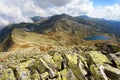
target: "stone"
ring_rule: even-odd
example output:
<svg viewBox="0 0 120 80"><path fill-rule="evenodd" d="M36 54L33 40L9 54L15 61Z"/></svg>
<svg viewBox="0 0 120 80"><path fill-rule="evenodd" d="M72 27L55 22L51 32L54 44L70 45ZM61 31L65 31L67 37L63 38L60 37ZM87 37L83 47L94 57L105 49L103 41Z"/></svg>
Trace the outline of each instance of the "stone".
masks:
<svg viewBox="0 0 120 80"><path fill-rule="evenodd" d="M107 63L111 64L111 61L103 54L99 51L89 51L87 56L88 58L88 63L89 65L94 64L102 64Z"/></svg>
<svg viewBox="0 0 120 80"><path fill-rule="evenodd" d="M117 55L116 56L120 58L120 52L118 52L113 54Z"/></svg>
<svg viewBox="0 0 120 80"><path fill-rule="evenodd" d="M107 77L108 77L112 80L120 80L120 70L111 66L107 64L104 64L104 72L106 73Z"/></svg>
<svg viewBox="0 0 120 80"><path fill-rule="evenodd" d="M41 58L38 59L37 58L33 66L32 67L36 69L37 69L37 70L40 74L46 72L47 70L47 69L44 64L41 60Z"/></svg>
<svg viewBox="0 0 120 80"><path fill-rule="evenodd" d="M47 72L40 74L41 79L43 80L47 80L49 76L49 73Z"/></svg>
<svg viewBox="0 0 120 80"><path fill-rule="evenodd" d="M11 68L7 68L9 69L5 69L2 73L1 78L0 80L16 80L16 78L12 69Z"/></svg>
<svg viewBox="0 0 120 80"><path fill-rule="evenodd" d="M24 67L17 67L16 69L17 73L16 73L17 75L17 79L24 80L31 80L30 75L30 71Z"/></svg>
<svg viewBox="0 0 120 80"><path fill-rule="evenodd" d="M86 80L86 79L81 70L79 67L78 62L79 64L78 59L78 55L76 54L72 55L74 54L65 54L68 62L68 65L69 67L77 78L77 79L82 80Z"/></svg>
<svg viewBox="0 0 120 80"><path fill-rule="evenodd" d="M49 55L49 54L46 54L42 55L42 59L46 62L44 63L48 63L46 64L51 68L55 70L57 66L54 61L52 56Z"/></svg>
<svg viewBox="0 0 120 80"><path fill-rule="evenodd" d="M53 58L54 61L56 65L58 70L61 70L62 69L62 65L63 59L61 55L62 54L57 53L54 53Z"/></svg>
<svg viewBox="0 0 120 80"><path fill-rule="evenodd" d="M84 67L88 68L87 61L87 59L80 55L79 54L80 61L83 63Z"/></svg>
<svg viewBox="0 0 120 80"><path fill-rule="evenodd" d="M62 80L77 80L77 79L73 73L70 69L65 69L60 72Z"/></svg>
<svg viewBox="0 0 120 80"><path fill-rule="evenodd" d="M94 80L108 80L107 76L105 75L104 71L101 67L100 65L99 67L94 65L93 63L90 67L90 72L92 73Z"/></svg>
<svg viewBox="0 0 120 80"><path fill-rule="evenodd" d="M112 54L109 54L109 58L113 61L114 61L115 65L116 63L117 68L119 68L120 70L120 57L119 59L116 55Z"/></svg>
<svg viewBox="0 0 120 80"><path fill-rule="evenodd" d="M31 80L41 80L39 72L34 68L36 67L29 67L28 69L30 70L30 74Z"/></svg>
<svg viewBox="0 0 120 80"><path fill-rule="evenodd" d="M29 60L25 62L23 62L17 65L16 69L17 73L18 77L17 75L18 79L23 80L31 80L30 73L30 71L26 68L28 68L34 65L35 61L35 59L31 59L33 60Z"/></svg>
<svg viewBox="0 0 120 80"><path fill-rule="evenodd" d="M83 75L87 75L87 71L85 69L86 66L82 63L83 62L79 60L79 64L78 64L80 69L83 74Z"/></svg>
<svg viewBox="0 0 120 80"><path fill-rule="evenodd" d="M119 52L120 50L120 45L119 44L115 44L108 42L104 42L102 43L96 43L95 45L98 49L99 50L103 53L106 54Z"/></svg>
<svg viewBox="0 0 120 80"><path fill-rule="evenodd" d="M114 45L111 45L112 50L113 48L114 54L116 52L120 52L120 45L116 44L112 44Z"/></svg>
<svg viewBox="0 0 120 80"><path fill-rule="evenodd" d="M46 63L41 57L40 59L46 68L49 74L50 78L53 78L57 76L57 72L55 68L54 70L52 66L52 69L49 65L49 63Z"/></svg>

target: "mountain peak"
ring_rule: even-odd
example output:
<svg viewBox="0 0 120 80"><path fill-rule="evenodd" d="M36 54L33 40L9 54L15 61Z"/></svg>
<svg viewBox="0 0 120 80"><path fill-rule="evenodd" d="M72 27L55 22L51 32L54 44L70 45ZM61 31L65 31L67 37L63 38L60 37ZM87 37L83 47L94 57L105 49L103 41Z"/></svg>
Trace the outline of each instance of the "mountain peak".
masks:
<svg viewBox="0 0 120 80"><path fill-rule="evenodd" d="M80 15L82 16L77 16L77 18L79 18L90 19L90 17L86 15Z"/></svg>
<svg viewBox="0 0 120 80"><path fill-rule="evenodd" d="M43 19L43 17L37 16L33 17L30 19L34 22L36 22L42 19Z"/></svg>
<svg viewBox="0 0 120 80"><path fill-rule="evenodd" d="M54 15L49 19L55 19L56 20L64 18L69 19L73 19L75 18L71 16L66 14L61 14L59 15Z"/></svg>

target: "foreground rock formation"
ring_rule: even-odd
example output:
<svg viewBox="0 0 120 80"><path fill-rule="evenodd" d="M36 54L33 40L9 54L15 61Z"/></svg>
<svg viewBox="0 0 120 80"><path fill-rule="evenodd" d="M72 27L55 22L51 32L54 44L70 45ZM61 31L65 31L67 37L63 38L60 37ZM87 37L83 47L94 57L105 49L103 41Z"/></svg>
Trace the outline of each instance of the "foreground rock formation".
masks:
<svg viewBox="0 0 120 80"><path fill-rule="evenodd" d="M22 49L14 51L5 52L1 52L0 55L0 80L120 80L120 53L111 53L107 55L103 54L101 51L93 50L87 48L79 47L65 48L67 47L58 47L58 48L47 51L41 51L40 48L36 47L32 47L30 48Z"/></svg>

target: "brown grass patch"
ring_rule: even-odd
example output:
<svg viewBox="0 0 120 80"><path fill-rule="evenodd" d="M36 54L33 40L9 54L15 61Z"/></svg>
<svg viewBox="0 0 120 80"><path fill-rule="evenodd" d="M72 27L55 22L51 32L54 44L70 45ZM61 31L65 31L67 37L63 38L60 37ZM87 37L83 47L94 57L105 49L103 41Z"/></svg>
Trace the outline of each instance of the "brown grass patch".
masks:
<svg viewBox="0 0 120 80"><path fill-rule="evenodd" d="M12 55L9 54L7 55L1 56L0 58L0 62L1 62L7 59Z"/></svg>
<svg viewBox="0 0 120 80"><path fill-rule="evenodd" d="M29 44L25 44L20 46L22 48L26 48L31 47Z"/></svg>
<svg viewBox="0 0 120 80"><path fill-rule="evenodd" d="M42 51L47 51L53 49L53 47L51 46L41 46L38 48Z"/></svg>

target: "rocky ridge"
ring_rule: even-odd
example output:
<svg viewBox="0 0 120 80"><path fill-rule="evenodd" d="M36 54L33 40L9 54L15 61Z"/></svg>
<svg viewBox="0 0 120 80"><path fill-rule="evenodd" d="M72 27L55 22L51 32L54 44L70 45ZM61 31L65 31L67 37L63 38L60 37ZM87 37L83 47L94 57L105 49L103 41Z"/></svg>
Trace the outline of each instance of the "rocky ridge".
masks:
<svg viewBox="0 0 120 80"><path fill-rule="evenodd" d="M20 49L15 51L3 52L0 53L0 80L119 80L120 78L120 54L119 52L115 53L111 53L105 54L100 51L96 49L92 50L88 48L82 47L68 47L70 48L63 47L59 47L55 49L52 49L48 51L42 51L40 48L36 47L30 47L32 48ZM107 53L107 50L106 51Z"/></svg>

